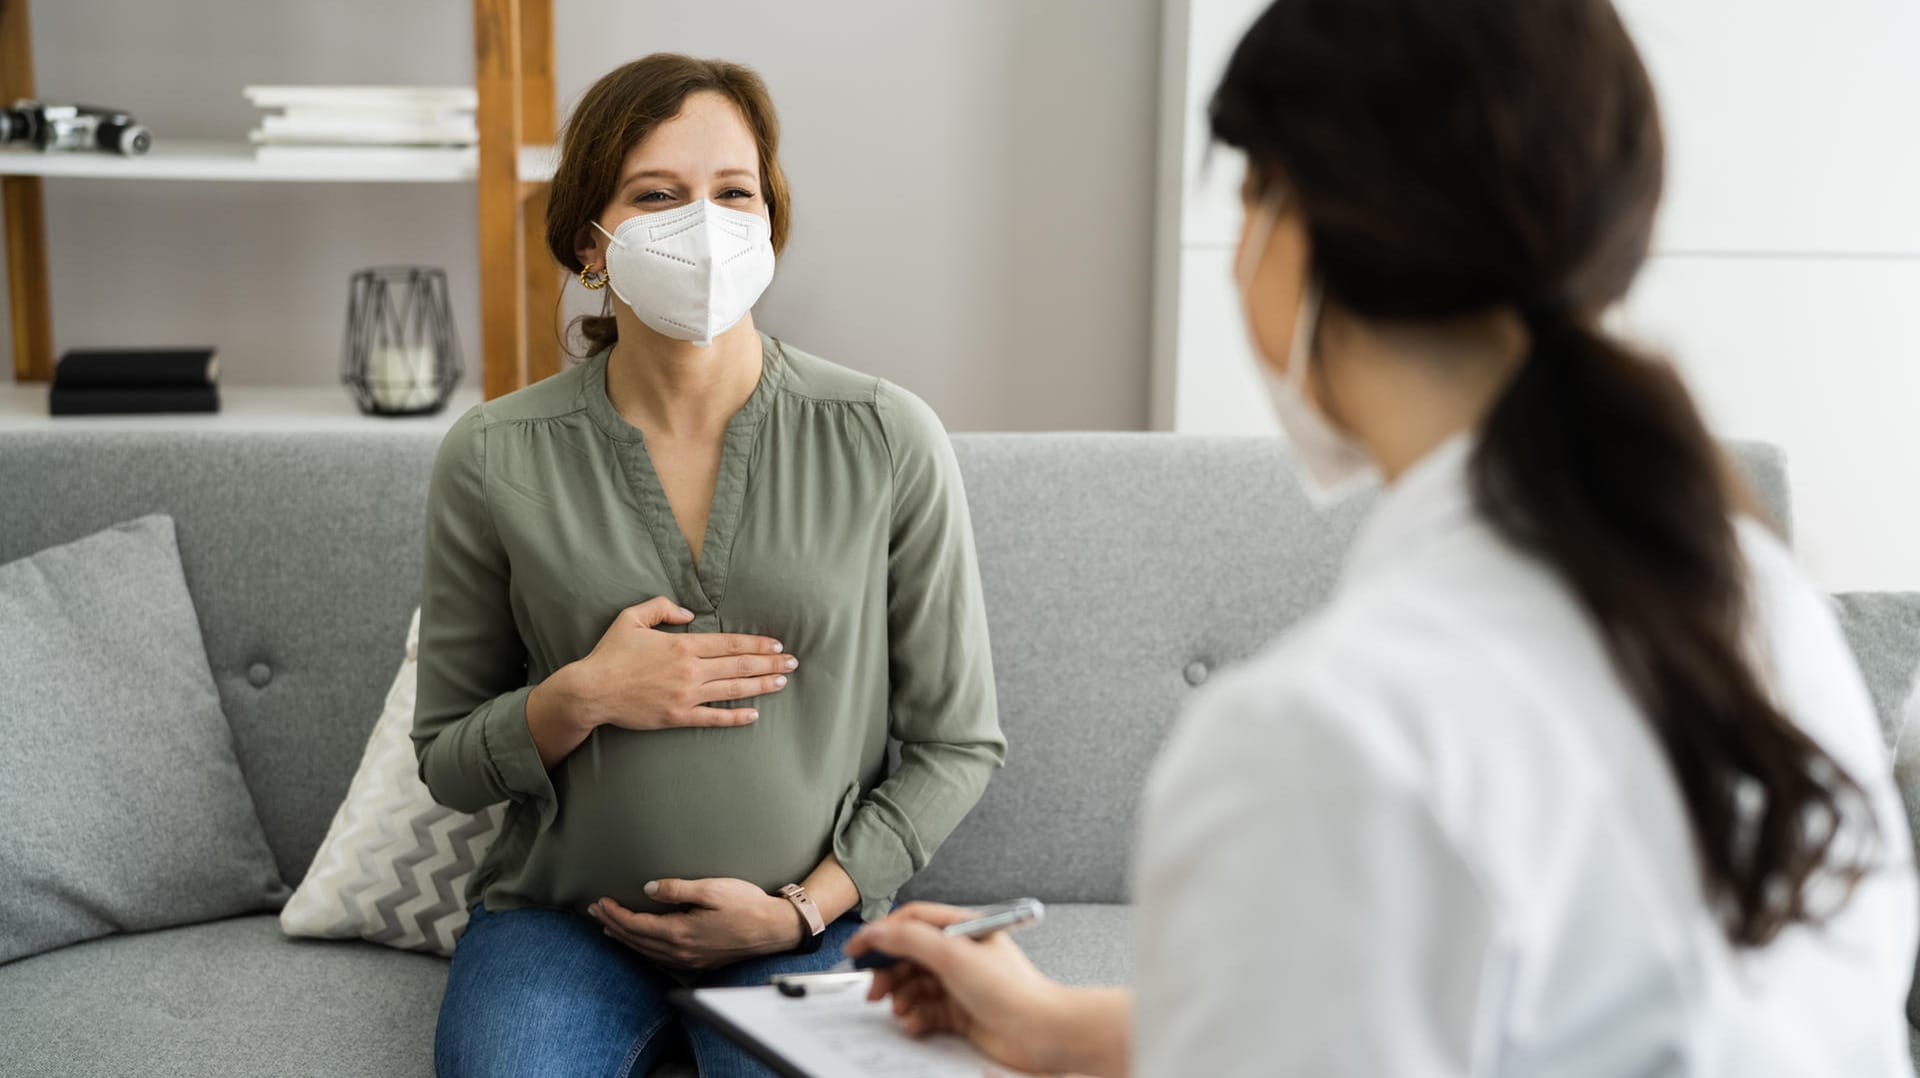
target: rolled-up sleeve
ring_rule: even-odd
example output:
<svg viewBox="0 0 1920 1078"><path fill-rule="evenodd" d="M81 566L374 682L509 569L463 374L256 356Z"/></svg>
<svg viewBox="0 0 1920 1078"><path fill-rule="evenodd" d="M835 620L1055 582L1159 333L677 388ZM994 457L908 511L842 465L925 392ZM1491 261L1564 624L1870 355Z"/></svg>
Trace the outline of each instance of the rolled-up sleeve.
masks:
<svg viewBox="0 0 1920 1078"><path fill-rule="evenodd" d="M875 397L890 456L893 480L888 585L890 730L900 745L900 763L890 776L865 794L833 844L836 855L860 891L863 918L885 916L899 887L920 870L980 797L993 771L1003 764L1006 746L998 720L986 615L970 518L958 466L946 433L934 413L914 395L882 382Z"/></svg>
<svg viewBox="0 0 1920 1078"><path fill-rule="evenodd" d="M552 811L556 796L526 721L527 650L514 619L509 594L509 564L485 498L486 420L483 404L462 415L443 440L434 464L427 503L416 704L412 735L419 763L419 775L437 803L468 813L505 800L541 802L544 815Z"/></svg>

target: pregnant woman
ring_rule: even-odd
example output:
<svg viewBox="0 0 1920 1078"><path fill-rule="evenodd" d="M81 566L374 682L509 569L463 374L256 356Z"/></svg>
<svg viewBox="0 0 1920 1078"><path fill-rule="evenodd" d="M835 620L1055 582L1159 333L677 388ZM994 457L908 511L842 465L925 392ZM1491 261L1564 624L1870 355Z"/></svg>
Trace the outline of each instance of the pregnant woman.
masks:
<svg viewBox="0 0 1920 1078"><path fill-rule="evenodd" d="M596 353L570 370L468 411L447 434L433 469L426 531L416 741L422 777L437 801L464 812L507 801L503 832L469 883L470 922L456 949L437 1028L436 1065L441 1075L647 1074L677 1032L664 994L675 986L763 983L770 972L825 968L861 919L878 918L977 800L1004 755L970 521L953 453L937 417L902 389L803 353L757 331L752 314L792 220L773 109L760 78L738 65L655 54L606 75L575 106L548 202L549 249L591 289L607 289L609 312L580 326ZM766 1073L715 1032L686 1029L702 1076ZM901 743L898 765L888 768L889 733Z"/></svg>

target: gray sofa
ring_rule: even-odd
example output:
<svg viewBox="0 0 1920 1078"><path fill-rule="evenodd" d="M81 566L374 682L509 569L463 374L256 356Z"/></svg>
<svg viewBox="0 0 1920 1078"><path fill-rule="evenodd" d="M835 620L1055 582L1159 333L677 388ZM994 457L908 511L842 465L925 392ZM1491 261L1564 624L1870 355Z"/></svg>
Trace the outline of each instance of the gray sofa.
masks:
<svg viewBox="0 0 1920 1078"><path fill-rule="evenodd" d="M1043 967L1072 982L1116 981L1125 977L1127 849L1138 789L1166 729L1192 688L1284 627L1327 594L1363 503L1324 516L1309 509L1273 443L1150 435L1000 435L956 437L975 515L1010 763L910 892L965 903L1034 894L1051 903L1049 923L1023 939ZM243 772L284 880L299 882L348 784L397 663L419 579L423 496L437 436L400 430L348 435L54 430L0 435L0 563L152 511L175 516L184 567ZM0 966L0 1073L22 1075L134 1073L154 1075L427 1075L446 961L365 944L284 939L271 910L229 920L87 942ZM1842 603L1893 741L1895 714L1920 648L1920 608L1910 596L1857 595ZM1750 445L1739 456L1777 516L1788 519L1782 459Z"/></svg>

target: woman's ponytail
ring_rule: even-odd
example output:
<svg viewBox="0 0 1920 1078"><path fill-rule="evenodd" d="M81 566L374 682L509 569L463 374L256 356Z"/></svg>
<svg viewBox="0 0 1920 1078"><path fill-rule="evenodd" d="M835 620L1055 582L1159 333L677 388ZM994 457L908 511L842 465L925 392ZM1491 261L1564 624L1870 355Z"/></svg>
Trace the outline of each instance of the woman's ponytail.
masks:
<svg viewBox="0 0 1920 1078"><path fill-rule="evenodd" d="M610 313L598 315L580 315L573 320L571 329L578 334L585 347L581 355L590 357L614 345L618 337L618 326L616 318Z"/></svg>
<svg viewBox="0 0 1920 1078"><path fill-rule="evenodd" d="M1471 472L1479 509L1503 535L1559 571L1589 613L1615 668L1662 743L1686 804L1706 883L1736 943L1764 945L1789 924L1821 916L1808 905L1813 881L1828 867L1850 885L1865 872L1861 865L1834 865L1835 839L1854 808L1870 828L1873 815L1862 790L1807 734L1776 707L1748 652L1748 578L1733 522L1745 501L1677 375L1664 363L1628 351L1556 304L1526 309L1532 351L1486 420Z"/></svg>

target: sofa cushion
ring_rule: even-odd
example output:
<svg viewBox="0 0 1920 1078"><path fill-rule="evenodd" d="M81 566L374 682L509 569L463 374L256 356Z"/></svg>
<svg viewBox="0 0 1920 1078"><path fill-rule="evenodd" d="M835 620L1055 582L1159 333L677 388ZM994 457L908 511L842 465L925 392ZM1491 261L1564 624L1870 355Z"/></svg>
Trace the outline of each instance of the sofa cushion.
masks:
<svg viewBox="0 0 1920 1078"><path fill-rule="evenodd" d="M1115 904L1082 904L1060 903L1049 905L1044 923L1018 935L1016 940L1040 969L1063 983L1086 986L1128 984L1130 964L1130 906Z"/></svg>
<svg viewBox="0 0 1920 1078"><path fill-rule="evenodd" d="M1899 729L1894 748L1894 770L1906 811L1909 831L1914 840L1916 860L1920 860L1920 667L1913 672L1911 690L1903 706ZM1916 977L1910 989L1907 1011L1911 1025L1920 1029L1920 954L1916 954ZM1914 1057L1920 1064L1920 1051Z"/></svg>
<svg viewBox="0 0 1920 1078"><path fill-rule="evenodd" d="M1834 596L1836 613L1868 687L1887 744L1892 748L1902 731L1903 709L1915 684L1916 669L1920 669L1920 592L1853 592Z"/></svg>
<svg viewBox="0 0 1920 1078"><path fill-rule="evenodd" d="M447 970L446 960L359 943L286 939L272 915L256 915L173 929L107 938L61 949L0 968L0 1044L6 1045L4 1071L15 1075L134 1074L158 1076L305 1074L400 1076L432 1074L432 1037Z"/></svg>
<svg viewBox="0 0 1920 1078"><path fill-rule="evenodd" d="M235 757L230 731L211 678L194 611L181 571L172 519L145 516L0 567L0 821L0 963L112 932L161 928L278 906L286 895Z"/></svg>

